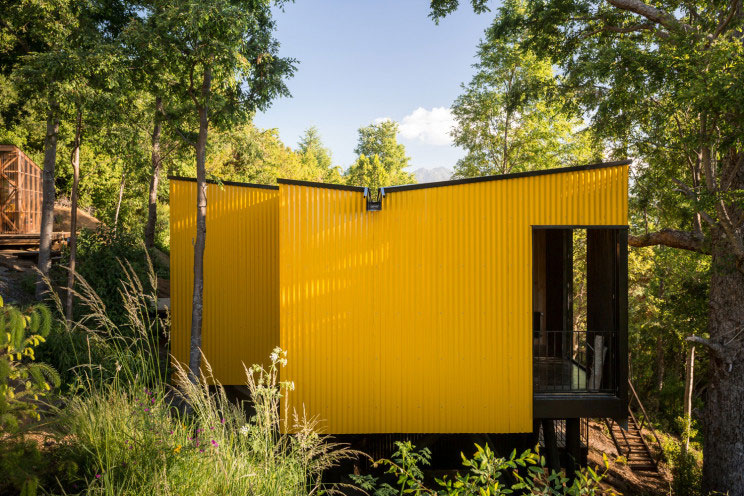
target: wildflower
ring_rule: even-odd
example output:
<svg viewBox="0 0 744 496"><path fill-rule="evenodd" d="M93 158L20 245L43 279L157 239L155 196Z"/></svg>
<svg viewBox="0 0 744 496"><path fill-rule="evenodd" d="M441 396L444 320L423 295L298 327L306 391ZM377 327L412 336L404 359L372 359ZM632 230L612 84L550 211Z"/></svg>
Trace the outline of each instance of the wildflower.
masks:
<svg viewBox="0 0 744 496"><path fill-rule="evenodd" d="M247 425L243 425L240 429L239 431L241 435L247 436L249 433L249 429Z"/></svg>
<svg viewBox="0 0 744 496"><path fill-rule="evenodd" d="M175 453L179 453L181 451L182 447L181 445L177 445L176 449L175 447L173 451Z"/></svg>
<svg viewBox="0 0 744 496"><path fill-rule="evenodd" d="M225 425L223 424L225 424L225 419L223 418L220 419L221 424Z"/></svg>
<svg viewBox="0 0 744 496"><path fill-rule="evenodd" d="M270 358L272 362L276 362L278 359L278 354L276 353L271 353Z"/></svg>
<svg viewBox="0 0 744 496"><path fill-rule="evenodd" d="M148 412L151 410L148 408L144 408L144 412Z"/></svg>
<svg viewBox="0 0 744 496"><path fill-rule="evenodd" d="M98 479L100 479L101 478L101 474L95 474L95 478Z"/></svg>
<svg viewBox="0 0 744 496"><path fill-rule="evenodd" d="M218 442L214 440L211 440L212 445L216 448L217 446L218 448Z"/></svg>

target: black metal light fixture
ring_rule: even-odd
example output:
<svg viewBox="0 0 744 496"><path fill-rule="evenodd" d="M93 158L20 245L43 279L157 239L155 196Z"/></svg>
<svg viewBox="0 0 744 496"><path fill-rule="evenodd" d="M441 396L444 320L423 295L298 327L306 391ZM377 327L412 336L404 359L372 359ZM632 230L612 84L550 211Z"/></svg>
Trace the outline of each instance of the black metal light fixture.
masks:
<svg viewBox="0 0 744 496"><path fill-rule="evenodd" d="M385 195L384 188L379 188L377 193L376 200L373 201L372 198L371 193L369 188L365 187L364 192L364 196L366 199L366 211L382 211L382 201Z"/></svg>

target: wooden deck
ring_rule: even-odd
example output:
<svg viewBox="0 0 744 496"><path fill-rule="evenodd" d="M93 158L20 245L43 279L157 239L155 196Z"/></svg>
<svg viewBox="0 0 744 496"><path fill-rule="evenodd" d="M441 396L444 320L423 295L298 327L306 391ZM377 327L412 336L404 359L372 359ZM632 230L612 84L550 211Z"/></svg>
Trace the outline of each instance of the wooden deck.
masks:
<svg viewBox="0 0 744 496"><path fill-rule="evenodd" d="M26 233L22 234L10 233L4 233L0 235L0 249L36 248L38 248L40 241L40 233ZM54 232L52 235L52 242L62 241L66 239L70 236L70 232Z"/></svg>

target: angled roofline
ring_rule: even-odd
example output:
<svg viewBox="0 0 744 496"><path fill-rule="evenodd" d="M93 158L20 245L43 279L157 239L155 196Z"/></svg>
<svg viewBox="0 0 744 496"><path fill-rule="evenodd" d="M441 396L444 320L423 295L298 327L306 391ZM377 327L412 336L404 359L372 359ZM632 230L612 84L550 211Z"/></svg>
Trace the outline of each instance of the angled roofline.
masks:
<svg viewBox="0 0 744 496"><path fill-rule="evenodd" d="M246 187L275 190L278 190L280 186L263 184L242 182L228 181L219 181L208 179L205 181L210 184L220 184L233 186ZM196 182L198 180L195 178L186 177L173 175L168 175L168 180L176 180L192 182Z"/></svg>
<svg viewBox="0 0 744 496"><path fill-rule="evenodd" d="M617 161L596 163L592 164L514 173L467 178L435 182L390 186L384 187L385 194L403 191L450 186L465 184L501 180L555 174L590 170L622 166L632 164L631 159ZM363 193L366 188L361 186L355 186L290 179L278 178L277 184L293 185L358 192ZM280 186L241 182L207 180L207 183L278 190ZM168 180L178 180L195 182L196 178L169 175Z"/></svg>
<svg viewBox="0 0 744 496"><path fill-rule="evenodd" d="M279 178L277 181L280 184L322 188L360 192L364 192L365 188L364 187L338 184L317 182Z"/></svg>
<svg viewBox="0 0 744 496"><path fill-rule="evenodd" d="M523 172L467 178L436 182L391 186L385 187L385 194L397 192L420 189L441 187L464 184L492 181L536 176L590 170L628 165L632 163L631 159L617 161L597 163L593 164Z"/></svg>

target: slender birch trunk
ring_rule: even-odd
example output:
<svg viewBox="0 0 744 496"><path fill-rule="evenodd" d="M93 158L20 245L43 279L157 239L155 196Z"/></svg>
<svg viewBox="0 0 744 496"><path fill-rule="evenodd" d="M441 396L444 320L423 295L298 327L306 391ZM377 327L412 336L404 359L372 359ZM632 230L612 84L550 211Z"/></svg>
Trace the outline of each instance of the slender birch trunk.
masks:
<svg viewBox="0 0 744 496"><path fill-rule="evenodd" d="M114 234L116 235L118 231L118 223L121 205L123 200L123 196L125 187L126 173L126 167L124 166L122 170L118 197L114 221Z"/></svg>
<svg viewBox="0 0 744 496"><path fill-rule="evenodd" d="M36 299L41 301L47 288L42 276L48 275L51 265L51 247L54 218L55 188L55 172L57 145L60 124L57 106L53 104L48 114L44 148L43 177L42 186L43 191L42 210L38 264L38 269L40 273L37 277L36 288Z"/></svg>
<svg viewBox="0 0 744 496"><path fill-rule="evenodd" d="M73 292L75 279L76 261L77 229L77 207L78 199L80 150L82 126L82 109L78 108L76 119L76 128L72 154L73 182L71 196L70 243L69 244L70 256L68 274L66 301L66 319L69 324L72 320L73 298Z"/></svg>
<svg viewBox="0 0 744 496"><path fill-rule="evenodd" d="M152 150L151 157L152 171L150 183L148 203L148 219L145 230L145 244L148 249L154 247L156 224L157 226L157 193L162 160L161 158L160 143L163 107L162 98L158 95L155 104L154 124L152 138Z"/></svg>
<svg viewBox="0 0 744 496"><path fill-rule="evenodd" d="M206 173L205 168L208 125L208 105L211 86L211 69L208 65L205 69L201 91L202 100L198 107L200 127L196 148L197 178L197 188L196 237L194 245L194 270L189 367L192 381L197 381L200 375L202 331L203 295L204 276L203 271L203 258L205 249L206 233L206 209L207 205L206 188Z"/></svg>

